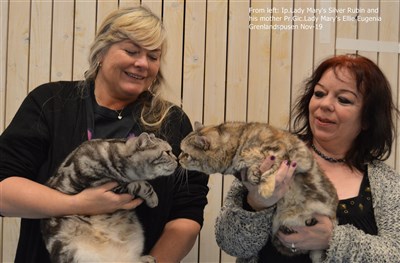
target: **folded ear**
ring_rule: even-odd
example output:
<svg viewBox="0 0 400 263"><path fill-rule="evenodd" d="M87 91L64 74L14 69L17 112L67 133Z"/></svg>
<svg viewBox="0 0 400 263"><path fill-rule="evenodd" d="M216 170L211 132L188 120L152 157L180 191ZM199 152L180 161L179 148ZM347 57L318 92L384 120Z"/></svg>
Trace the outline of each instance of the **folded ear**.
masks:
<svg viewBox="0 0 400 263"><path fill-rule="evenodd" d="M195 121L194 124L194 131L197 131L204 127L205 126L201 123L197 121Z"/></svg>
<svg viewBox="0 0 400 263"><path fill-rule="evenodd" d="M155 138L155 135L153 134L149 134L145 132L143 132L137 137L133 137L128 139L126 143L129 147L132 147L137 150L140 150L148 148L155 143L151 140Z"/></svg>
<svg viewBox="0 0 400 263"><path fill-rule="evenodd" d="M195 136L193 142L194 146L200 149L204 150L208 150L210 147L210 143L208 138L204 136Z"/></svg>

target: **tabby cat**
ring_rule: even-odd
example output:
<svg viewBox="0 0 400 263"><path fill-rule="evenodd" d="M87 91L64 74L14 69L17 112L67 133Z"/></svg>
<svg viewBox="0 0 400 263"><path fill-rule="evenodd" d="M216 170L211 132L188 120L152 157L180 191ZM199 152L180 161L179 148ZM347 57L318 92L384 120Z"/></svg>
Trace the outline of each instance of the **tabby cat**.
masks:
<svg viewBox="0 0 400 263"><path fill-rule="evenodd" d="M127 192L133 195L143 198L149 207L154 207L158 205L158 198L151 185L144 180L172 174L177 166L176 157L172 154L170 145L152 134L142 133L141 135L127 139L97 139L85 142L70 154L61 165L54 176L49 179L47 185L66 194L76 194L89 187L98 186L111 181L116 181L120 184L113 192L122 193ZM41 224L43 237L52 262L156 262L152 256L141 256L144 243L143 229L134 211L120 210L110 214L88 216L74 215L56 218L42 219Z"/></svg>
<svg viewBox="0 0 400 263"><path fill-rule="evenodd" d="M294 179L290 185L287 193L277 204L272 227L273 243L280 253L290 255L309 253L313 262L319 262L323 260L324 251L293 251L281 243L275 235L279 229L288 234L293 233L291 227L296 226L312 225L318 223L312 214L316 213L329 216L334 224L336 220L336 211L338 199L335 188L319 167L305 143L289 132L277 129L267 124L259 123L230 122L218 125L205 127L195 122L195 130L186 137L181 143L181 153L179 157L179 161L182 167L189 170L195 170L210 174L217 173L237 175L242 171L246 171L247 180L254 185L259 185L258 190L260 195L267 198L272 195L275 185L275 173L283 160L296 161L297 165L294 175ZM261 174L259 167L268 155L277 157L275 163L269 170Z"/></svg>

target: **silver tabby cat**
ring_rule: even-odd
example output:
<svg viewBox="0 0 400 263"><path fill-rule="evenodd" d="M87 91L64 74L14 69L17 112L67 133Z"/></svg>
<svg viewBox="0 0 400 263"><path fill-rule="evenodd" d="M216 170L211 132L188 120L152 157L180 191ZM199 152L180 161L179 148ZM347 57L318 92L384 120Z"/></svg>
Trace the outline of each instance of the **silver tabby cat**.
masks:
<svg viewBox="0 0 400 263"><path fill-rule="evenodd" d="M320 169L305 143L289 132L277 129L267 124L259 123L229 122L218 125L205 127L195 122L195 130L184 139L181 144L182 152L179 157L179 161L183 168L190 170L195 170L210 174L217 173L237 175L244 169L248 182L258 186L258 190L261 196L267 198L271 196L275 187L275 174L280 164L284 160L295 161L297 164L294 177L285 196L278 202L272 225L273 243L280 253L291 256L297 254L309 253L313 262L321 262L324 257L324 251L306 251L298 250L294 252L289 248L281 243L275 235L279 229L287 234L292 233L291 227L296 226L312 225L317 223L312 214L316 213L326 215L331 218L332 222L336 222L337 195L333 185ZM258 168L268 155L277 157L271 168L262 174Z"/></svg>
<svg viewBox="0 0 400 263"><path fill-rule="evenodd" d="M176 157L172 154L170 145L152 134L143 133L139 136L126 139L97 139L85 142L70 154L61 165L54 176L49 179L47 185L66 194L76 194L89 187L98 186L111 181L117 181L120 185L113 191L119 193L127 192L133 195L143 198L149 207L154 207L158 205L158 198L152 187L146 180L172 174L177 166ZM56 218L42 219L41 224L43 237L51 258L52 262L155 262L154 258L148 255L142 256L144 242L143 229L134 211L120 210L111 214L88 216L75 215Z"/></svg>

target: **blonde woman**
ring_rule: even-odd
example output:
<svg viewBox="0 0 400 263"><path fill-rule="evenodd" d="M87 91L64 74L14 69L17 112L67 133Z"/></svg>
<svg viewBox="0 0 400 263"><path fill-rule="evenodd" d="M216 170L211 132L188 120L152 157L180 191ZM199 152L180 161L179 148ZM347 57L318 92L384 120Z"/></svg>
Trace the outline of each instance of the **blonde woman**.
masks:
<svg viewBox="0 0 400 263"><path fill-rule="evenodd" d="M189 119L181 109L162 99L160 95L160 84L162 80L160 66L165 50L165 30L159 18L143 6L117 10L109 15L102 24L91 47L89 59L89 68L85 73L85 81L65 81L41 85L30 93L24 101L11 123L0 137L0 189L1 203L0 212L2 216L21 217L21 230L15 262L51 262L41 237L39 222L40 218L63 216L74 214L91 215L113 212L120 209L136 209L144 227L146 240L144 253L153 255L160 262L179 262L191 249L203 222L203 209L207 202L207 176L197 173L190 174L184 181L177 175L161 178L151 182L159 198L159 206L153 209L141 204L142 200L135 198L128 194L116 194L111 191L117 183L110 183L69 196L49 188L44 185L60 163L70 152L84 141L96 138L121 138L139 134L144 131L152 132L172 145L174 154L178 155L180 140L192 130Z"/></svg>

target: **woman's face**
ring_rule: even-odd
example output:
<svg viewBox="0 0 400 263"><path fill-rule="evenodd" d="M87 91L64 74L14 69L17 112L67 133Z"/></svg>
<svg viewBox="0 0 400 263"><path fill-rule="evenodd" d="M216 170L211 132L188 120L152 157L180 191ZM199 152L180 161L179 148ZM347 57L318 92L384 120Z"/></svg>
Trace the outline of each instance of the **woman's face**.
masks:
<svg viewBox="0 0 400 263"><path fill-rule="evenodd" d="M309 104L309 121L314 138L318 143L331 142L336 144L346 151L350 148L352 143L362 129L361 114L363 103L363 97L357 88L355 79L345 67L337 70L337 78L332 68L326 71L323 75L315 87L314 92Z"/></svg>
<svg viewBox="0 0 400 263"><path fill-rule="evenodd" d="M137 45L130 40L126 40L112 44L101 60L101 66L96 77L96 89L101 86L102 92L106 91L107 94L115 99L135 101L138 96L139 95L150 87L158 74L160 66L161 50L147 50Z"/></svg>

